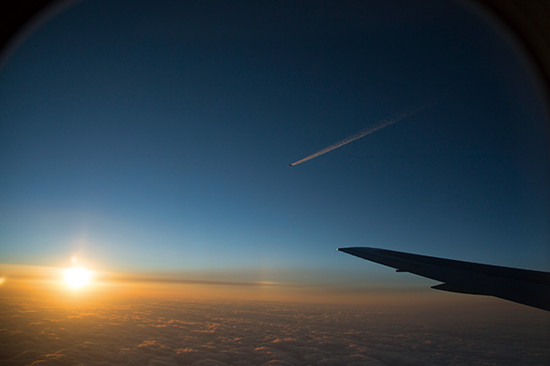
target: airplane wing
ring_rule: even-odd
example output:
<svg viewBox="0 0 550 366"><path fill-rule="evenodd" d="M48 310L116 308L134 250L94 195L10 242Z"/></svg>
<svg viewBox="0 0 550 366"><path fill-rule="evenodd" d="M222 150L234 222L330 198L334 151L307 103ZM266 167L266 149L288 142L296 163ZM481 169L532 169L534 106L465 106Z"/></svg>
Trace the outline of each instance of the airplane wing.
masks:
<svg viewBox="0 0 550 366"><path fill-rule="evenodd" d="M493 296L545 310L550 311L550 273L546 272L497 266L419 255L383 249L364 247L351 247L349 248L338 248L337 250L371 261L397 269L397 272L408 272L442 282L443 283L430 287L439 290L468 294Z"/></svg>

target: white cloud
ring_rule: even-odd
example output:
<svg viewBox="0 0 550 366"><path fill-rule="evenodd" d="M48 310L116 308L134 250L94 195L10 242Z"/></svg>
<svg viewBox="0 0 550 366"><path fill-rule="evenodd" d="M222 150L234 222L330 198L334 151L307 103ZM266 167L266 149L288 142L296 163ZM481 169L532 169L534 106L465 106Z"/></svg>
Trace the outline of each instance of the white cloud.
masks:
<svg viewBox="0 0 550 366"><path fill-rule="evenodd" d="M0 345L0 365L23 365L49 363L100 365L111 364L134 365L282 365L310 364L327 365L408 365L425 364L478 365L495 363L500 365L533 364L549 364L550 314L522 307L502 307L491 312L471 309L429 309L417 307L370 308L335 305L317 305L258 302L190 302L108 303L55 305L37 300L19 303L5 298L0 301L0 338L4 340Z"/></svg>

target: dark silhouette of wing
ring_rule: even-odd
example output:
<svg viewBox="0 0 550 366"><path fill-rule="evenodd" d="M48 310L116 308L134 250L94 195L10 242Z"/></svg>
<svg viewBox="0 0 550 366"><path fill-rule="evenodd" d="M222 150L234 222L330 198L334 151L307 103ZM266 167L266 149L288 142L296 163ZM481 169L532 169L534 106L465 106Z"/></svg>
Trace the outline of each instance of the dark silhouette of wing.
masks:
<svg viewBox="0 0 550 366"><path fill-rule="evenodd" d="M364 247L338 248L340 251L394 268L399 272L408 272L431 279L444 282L438 285L432 286L433 289L460 293L493 296L545 310L550 311L550 273L546 272L497 266L419 255L383 249Z"/></svg>

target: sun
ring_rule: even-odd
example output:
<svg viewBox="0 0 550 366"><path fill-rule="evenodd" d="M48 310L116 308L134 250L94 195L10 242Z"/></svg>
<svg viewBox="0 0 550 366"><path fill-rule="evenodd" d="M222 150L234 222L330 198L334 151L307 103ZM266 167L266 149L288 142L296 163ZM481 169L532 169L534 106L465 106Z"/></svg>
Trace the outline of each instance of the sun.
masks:
<svg viewBox="0 0 550 366"><path fill-rule="evenodd" d="M80 267L76 267L72 268L65 269L65 281L71 288L78 289L84 286L89 282L91 275L91 271L84 269Z"/></svg>

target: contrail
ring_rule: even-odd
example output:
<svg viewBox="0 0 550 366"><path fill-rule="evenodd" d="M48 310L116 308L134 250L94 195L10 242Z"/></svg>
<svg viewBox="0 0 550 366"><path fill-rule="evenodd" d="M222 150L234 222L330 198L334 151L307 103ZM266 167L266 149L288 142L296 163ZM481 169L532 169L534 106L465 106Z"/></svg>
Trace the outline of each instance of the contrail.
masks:
<svg viewBox="0 0 550 366"><path fill-rule="evenodd" d="M320 156L340 147L350 143L361 138L381 129L391 125L401 120L417 113L427 108L429 106L424 104L424 106L408 111L393 117L393 118L383 120L375 126L364 129L355 134L344 139L319 151L293 163L289 164L289 166L296 166L314 158Z"/></svg>

